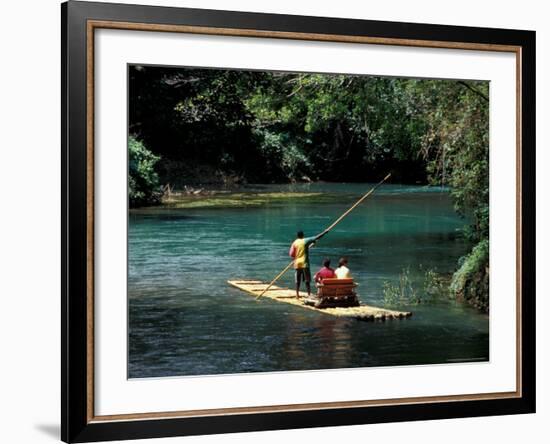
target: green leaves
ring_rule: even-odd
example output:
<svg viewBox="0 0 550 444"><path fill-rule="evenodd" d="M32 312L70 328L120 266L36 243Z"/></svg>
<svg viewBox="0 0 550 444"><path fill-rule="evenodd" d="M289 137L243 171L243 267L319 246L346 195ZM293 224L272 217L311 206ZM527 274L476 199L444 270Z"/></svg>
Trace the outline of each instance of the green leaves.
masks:
<svg viewBox="0 0 550 444"><path fill-rule="evenodd" d="M466 257L462 258L460 268L454 274L451 282L450 289L451 293L459 300L464 300L473 305L485 311L489 310L489 243L488 239L482 239L472 250Z"/></svg>
<svg viewBox="0 0 550 444"><path fill-rule="evenodd" d="M155 155L146 148L144 144L133 136L129 136L128 141L128 156L129 176L128 180L129 186L129 201L130 207L143 206L158 203L162 195L159 184L158 176L154 168L160 157Z"/></svg>
<svg viewBox="0 0 550 444"><path fill-rule="evenodd" d="M404 268L399 275L398 280L394 283L388 281L384 281L382 286L383 302L385 306L390 307L408 306L434 302L443 298L448 298L449 294L449 283L448 276L439 274L436 270L431 268L425 269L420 263L419 270L423 275L422 281L413 279L411 272L410 267Z"/></svg>

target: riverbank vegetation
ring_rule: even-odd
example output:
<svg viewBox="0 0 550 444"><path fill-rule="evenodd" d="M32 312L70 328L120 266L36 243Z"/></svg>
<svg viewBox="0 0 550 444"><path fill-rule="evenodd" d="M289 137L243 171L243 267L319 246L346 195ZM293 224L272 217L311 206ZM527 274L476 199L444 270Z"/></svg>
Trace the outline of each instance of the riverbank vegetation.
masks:
<svg viewBox="0 0 550 444"><path fill-rule="evenodd" d="M143 142L137 139L133 136L129 136L128 143L128 185L129 201L130 207L137 207L159 203L162 196L160 189L159 177L155 169L155 167L160 158L154 154L144 146Z"/></svg>
<svg viewBox="0 0 550 444"><path fill-rule="evenodd" d="M415 281L412 277L410 267L404 268L399 275L397 282L384 281L382 288L383 304L388 307L392 307L409 306L448 300L449 296L454 297L450 283L454 276L444 275L431 268L425 269L421 264L419 266L422 278L421 282Z"/></svg>
<svg viewBox="0 0 550 444"><path fill-rule="evenodd" d="M449 186L456 211L473 222L463 232L472 245L471 253L460 260L450 288L455 297L464 299L484 310L488 309L489 163L489 82L386 78L362 76L131 66L129 70L129 181L130 205L134 207L158 203L162 194L161 186L179 190L187 186L228 186L245 183L286 183L295 181L376 182L390 170L393 182Z"/></svg>

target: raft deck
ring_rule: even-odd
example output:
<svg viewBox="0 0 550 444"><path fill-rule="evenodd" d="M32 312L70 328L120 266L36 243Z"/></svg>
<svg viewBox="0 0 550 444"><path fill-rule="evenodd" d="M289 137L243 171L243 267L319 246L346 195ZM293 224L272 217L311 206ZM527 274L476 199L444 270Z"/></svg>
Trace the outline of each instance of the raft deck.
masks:
<svg viewBox="0 0 550 444"><path fill-rule="evenodd" d="M362 304L356 307L347 307L317 308L305 304L304 300L307 296L307 292L300 292L301 299L297 299L295 290L287 288L282 288L274 285L261 297L296 306L335 316L351 318L368 321L394 319L403 319L411 316L413 312L405 312L385 309ZM255 297L260 295L269 284L258 280L228 280L229 284Z"/></svg>

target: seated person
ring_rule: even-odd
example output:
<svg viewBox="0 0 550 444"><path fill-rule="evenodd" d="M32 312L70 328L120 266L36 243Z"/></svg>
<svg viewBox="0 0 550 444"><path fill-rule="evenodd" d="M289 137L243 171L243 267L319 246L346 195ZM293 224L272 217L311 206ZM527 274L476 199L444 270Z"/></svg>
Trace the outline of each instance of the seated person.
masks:
<svg viewBox="0 0 550 444"><path fill-rule="evenodd" d="M348 263L348 261L346 257L342 257L339 261L339 265L336 269L335 272L336 278L341 279L353 278L352 277L349 268L347 267Z"/></svg>
<svg viewBox="0 0 550 444"><path fill-rule="evenodd" d="M330 259L326 258L323 261L323 266L314 276L315 282L318 283L322 283L322 280L326 278L335 278L336 276L334 271L330 266Z"/></svg>

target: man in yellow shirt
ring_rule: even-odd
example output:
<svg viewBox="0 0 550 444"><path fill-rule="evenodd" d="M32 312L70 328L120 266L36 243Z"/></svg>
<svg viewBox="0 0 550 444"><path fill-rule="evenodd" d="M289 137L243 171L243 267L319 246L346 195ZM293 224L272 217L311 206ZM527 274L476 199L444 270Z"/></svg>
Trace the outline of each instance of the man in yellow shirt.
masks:
<svg viewBox="0 0 550 444"><path fill-rule="evenodd" d="M311 291L310 283L311 277L309 259L309 247L326 234L328 233L325 231L316 236L312 237L304 238L304 234L303 231L297 231L297 239L292 244L290 248L289 254L294 260L296 291L296 297L299 298L299 292L302 279L304 280L308 295L310 295Z"/></svg>

